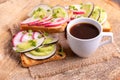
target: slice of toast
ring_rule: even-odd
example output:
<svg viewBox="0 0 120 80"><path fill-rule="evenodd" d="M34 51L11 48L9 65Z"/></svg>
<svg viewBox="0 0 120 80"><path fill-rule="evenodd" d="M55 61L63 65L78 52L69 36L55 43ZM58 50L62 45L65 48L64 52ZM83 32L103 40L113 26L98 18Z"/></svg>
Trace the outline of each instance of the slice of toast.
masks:
<svg viewBox="0 0 120 80"><path fill-rule="evenodd" d="M64 32L66 27L68 23L67 22L63 24L62 24L59 26L52 27L51 25L51 27L39 26L32 26L25 24L27 25L23 24L25 25L21 24L20 26L20 29L23 30L30 30L30 29L34 31L44 31L49 33L53 33ZM73 15L72 11L68 10L67 13L68 11L68 17L69 15L68 19L69 18Z"/></svg>
<svg viewBox="0 0 120 80"><path fill-rule="evenodd" d="M110 23L107 21L104 23L103 23L102 27L103 25L103 32L111 32L112 30Z"/></svg>
<svg viewBox="0 0 120 80"><path fill-rule="evenodd" d="M50 33L51 33L63 32L64 31L67 25L67 22L59 26L54 27L50 27L38 26L32 26L24 25L20 25L20 29L23 30L27 30L40 31L38 30L43 31Z"/></svg>
<svg viewBox="0 0 120 80"><path fill-rule="evenodd" d="M29 67L34 65L41 64L47 62L58 60L64 59L66 56L66 52L65 54L62 50L62 53L60 50L60 46L59 45L56 47L59 47L53 56L49 58L41 60L37 59L39 60L35 59L37 60L33 59L32 59L28 57L23 53L21 53L20 58L21 58L21 62L23 67Z"/></svg>

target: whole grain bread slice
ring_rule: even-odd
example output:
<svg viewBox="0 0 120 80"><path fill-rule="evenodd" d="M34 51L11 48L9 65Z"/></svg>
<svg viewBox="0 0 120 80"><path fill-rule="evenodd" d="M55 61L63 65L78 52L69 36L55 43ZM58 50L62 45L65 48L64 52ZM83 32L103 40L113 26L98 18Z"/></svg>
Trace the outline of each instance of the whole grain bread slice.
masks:
<svg viewBox="0 0 120 80"><path fill-rule="evenodd" d="M47 62L58 60L64 59L66 56L66 52L65 54L62 50L61 52L61 47L58 43L57 48L57 50L54 55L46 59L38 60L40 59L33 59L28 57L23 53L22 52L20 56L21 60L21 63L23 67L29 67L34 65L41 64Z"/></svg>

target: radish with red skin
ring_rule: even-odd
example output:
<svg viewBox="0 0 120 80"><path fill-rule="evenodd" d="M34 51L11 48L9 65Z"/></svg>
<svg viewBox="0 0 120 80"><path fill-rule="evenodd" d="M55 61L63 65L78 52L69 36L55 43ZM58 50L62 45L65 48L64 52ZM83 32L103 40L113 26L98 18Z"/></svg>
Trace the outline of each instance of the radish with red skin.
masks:
<svg viewBox="0 0 120 80"><path fill-rule="evenodd" d="M36 26L43 26L43 25L51 23L50 19L49 21L41 22L36 23Z"/></svg>
<svg viewBox="0 0 120 80"><path fill-rule="evenodd" d="M31 23L32 24L38 21L39 21L39 19L35 19L31 17L32 18L28 18L22 22L20 23L23 24L30 24Z"/></svg>
<svg viewBox="0 0 120 80"><path fill-rule="evenodd" d="M33 33L32 32L30 36L30 33L26 33L22 38L21 41L24 42L30 40L34 39L32 37Z"/></svg>
<svg viewBox="0 0 120 80"><path fill-rule="evenodd" d="M46 18L43 19L36 22L37 23L42 23L48 21L49 21L53 18L46 19Z"/></svg>
<svg viewBox="0 0 120 80"><path fill-rule="evenodd" d="M25 33L21 36L20 41L21 43L24 36L26 33Z"/></svg>
<svg viewBox="0 0 120 80"><path fill-rule="evenodd" d="M39 9L40 8L45 10L46 12L47 10L46 16L47 14L47 18L51 18L52 16L52 8L48 5L44 4L40 4L38 5L34 8L33 9L28 15L30 17L32 17L34 12L35 11ZM49 11L48 12L48 10L49 10Z"/></svg>
<svg viewBox="0 0 120 80"><path fill-rule="evenodd" d="M47 17L43 18L40 22L43 22L48 21L52 19L51 17Z"/></svg>
<svg viewBox="0 0 120 80"><path fill-rule="evenodd" d="M51 24L50 23L52 22L50 21L45 21L47 22L42 22L41 25Z"/></svg>
<svg viewBox="0 0 120 80"><path fill-rule="evenodd" d="M61 23L57 23L57 24L52 23L50 24L45 25L45 27L56 27L61 25Z"/></svg>
<svg viewBox="0 0 120 80"><path fill-rule="evenodd" d="M73 14L80 15L85 14L85 11L83 10L79 10L81 11L73 11Z"/></svg>
<svg viewBox="0 0 120 80"><path fill-rule="evenodd" d="M68 19L64 18L58 18L56 19L52 22L49 24L43 25L46 27L53 27L58 26L65 23L69 21Z"/></svg>
<svg viewBox="0 0 120 80"><path fill-rule="evenodd" d="M36 39L36 46L33 46L26 50L19 51L19 48L16 46L13 47L13 51L14 50L20 53L27 52L33 50L38 47L42 44L45 38L43 37L39 38L41 39Z"/></svg>
<svg viewBox="0 0 120 80"><path fill-rule="evenodd" d="M35 32L33 32L32 39L34 39L34 36Z"/></svg>
<svg viewBox="0 0 120 80"><path fill-rule="evenodd" d="M51 18L44 18L44 19L30 23L28 23L28 25L33 26L41 26L45 24L45 22L48 23L46 22L50 22Z"/></svg>
<svg viewBox="0 0 120 80"><path fill-rule="evenodd" d="M24 35L23 32L24 31L21 31L17 33L12 40L13 47L14 46L15 46L20 43L22 42L20 41L22 36Z"/></svg>
<svg viewBox="0 0 120 80"><path fill-rule="evenodd" d="M35 39L39 39L39 35L40 36L42 35L38 32L34 32L32 38Z"/></svg>
<svg viewBox="0 0 120 80"><path fill-rule="evenodd" d="M40 21L34 21L36 22L31 22L27 24L30 26L34 26L35 25Z"/></svg>

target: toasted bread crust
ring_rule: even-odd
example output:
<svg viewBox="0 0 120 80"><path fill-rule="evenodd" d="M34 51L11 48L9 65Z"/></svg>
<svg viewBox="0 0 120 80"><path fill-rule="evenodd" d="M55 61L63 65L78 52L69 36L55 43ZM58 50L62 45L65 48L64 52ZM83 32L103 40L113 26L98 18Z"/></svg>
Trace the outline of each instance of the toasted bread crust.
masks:
<svg viewBox="0 0 120 80"><path fill-rule="evenodd" d="M110 23L107 21L103 24L103 32L111 32L112 30Z"/></svg>
<svg viewBox="0 0 120 80"><path fill-rule="evenodd" d="M43 31L51 33L62 32L64 31L67 25L67 23L65 23L59 26L54 27L50 27L38 26L33 26L25 25L21 25L20 28L22 30L28 30L39 31Z"/></svg>
<svg viewBox="0 0 120 80"><path fill-rule="evenodd" d="M29 67L34 65L41 64L47 62L58 60L65 58L66 54L64 53L56 52L55 55L54 55L51 57L47 59L41 60L35 60L28 57L24 54L21 54L21 62L23 67ZM63 56L60 55L61 53L62 55Z"/></svg>
<svg viewBox="0 0 120 80"><path fill-rule="evenodd" d="M60 46L61 45L57 44L57 50L54 55L46 59L38 60L40 59L32 59L28 57L23 53L21 53L20 58L21 58L21 62L23 67L29 67L34 65L41 64L47 62L58 60L63 59L66 57L66 53L62 52L59 52L60 48Z"/></svg>

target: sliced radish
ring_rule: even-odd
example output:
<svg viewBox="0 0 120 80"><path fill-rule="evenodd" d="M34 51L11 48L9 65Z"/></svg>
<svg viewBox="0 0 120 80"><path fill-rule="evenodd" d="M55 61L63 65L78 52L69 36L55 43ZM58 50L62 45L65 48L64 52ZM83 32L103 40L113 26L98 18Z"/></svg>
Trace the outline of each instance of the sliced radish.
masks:
<svg viewBox="0 0 120 80"><path fill-rule="evenodd" d="M64 18L58 18L54 19L54 22L59 22L64 20Z"/></svg>
<svg viewBox="0 0 120 80"><path fill-rule="evenodd" d="M35 25L40 26L45 26L50 24L53 23L63 22L65 19L63 18L58 18L54 19L53 17L53 19L43 22L39 22ZM58 25L54 25L57 26L61 24L56 24ZM53 24L52 26L54 26Z"/></svg>
<svg viewBox="0 0 120 80"><path fill-rule="evenodd" d="M47 21L49 21L53 18L50 17L46 17L44 18L40 21L38 22L42 22L40 23Z"/></svg>
<svg viewBox="0 0 120 80"><path fill-rule="evenodd" d="M36 24L36 26L41 26L45 24L49 24L51 21L50 22L51 19L52 18L40 21L39 20Z"/></svg>
<svg viewBox="0 0 120 80"><path fill-rule="evenodd" d="M21 42L25 42L26 41L34 39L32 37L33 33L27 33L25 34L24 34L21 40Z"/></svg>
<svg viewBox="0 0 120 80"><path fill-rule="evenodd" d="M52 22L50 21L46 21L39 24L43 25L50 24Z"/></svg>
<svg viewBox="0 0 120 80"><path fill-rule="evenodd" d="M15 46L19 44L20 43L22 42L20 41L21 37L25 34L23 34L23 31L21 31L17 33L12 40L13 46Z"/></svg>
<svg viewBox="0 0 120 80"><path fill-rule="evenodd" d="M52 16L52 10L50 6L43 4L41 4L37 6L27 15L30 17L39 18L40 20L41 23L41 19L43 21L49 20ZM37 13L37 14L36 15L36 13ZM43 14L44 14L44 15L43 16ZM42 16L42 17L41 18L41 16Z"/></svg>
<svg viewBox="0 0 120 80"><path fill-rule="evenodd" d="M21 43L22 41L22 40L26 33L25 33L21 36L20 41Z"/></svg>
<svg viewBox="0 0 120 80"><path fill-rule="evenodd" d="M43 36L38 32L34 32L32 38L35 39L39 39L41 37L39 36Z"/></svg>
<svg viewBox="0 0 120 80"><path fill-rule="evenodd" d="M39 21L39 19L35 19L32 17L30 18L28 18L22 22L20 23L23 24L34 24Z"/></svg>
<svg viewBox="0 0 120 80"><path fill-rule="evenodd" d="M75 11L74 9L73 14L79 15L84 14L85 14L85 11L83 10Z"/></svg>
<svg viewBox="0 0 120 80"><path fill-rule="evenodd" d="M20 24L27 24L31 26L35 25L39 23L44 22L51 19L52 15L52 11L51 7L47 6L49 5L47 5L43 4L39 5L32 10L28 15L30 18L27 19Z"/></svg>
<svg viewBox="0 0 120 80"><path fill-rule="evenodd" d="M32 58L32 59L45 59L48 58L54 55L56 51L56 45L53 45L54 47L53 50L52 50L49 53L47 52L42 53L42 52L36 52L35 50L34 52L36 52L36 53L32 54L32 51L31 52L28 52L24 54L28 57ZM46 48L50 46L42 46L38 48ZM36 54L38 54L36 55ZM51 46L51 45L50 45ZM47 51L47 50L46 50ZM46 54L45 54L46 53Z"/></svg>
<svg viewBox="0 0 120 80"><path fill-rule="evenodd" d="M49 24L43 25L46 27L53 27L61 25L69 21L68 19L62 18L58 18L56 19L52 22Z"/></svg>
<svg viewBox="0 0 120 80"><path fill-rule="evenodd" d="M44 19L33 22L28 23L28 25L32 26L37 25L35 26L40 26L44 24L46 22L50 21L51 18L44 18Z"/></svg>
<svg viewBox="0 0 120 80"><path fill-rule="evenodd" d="M37 44L36 42L37 45L35 47L33 46L30 48L26 50L19 51L19 49L16 44L15 48L14 46L13 49L14 50L21 53L30 51L38 47L43 43L44 39L44 37L43 37L39 39L36 39ZM20 43L19 42L19 44L20 44Z"/></svg>
<svg viewBox="0 0 120 80"><path fill-rule="evenodd" d="M27 24L30 26L40 26L44 24L46 22L50 21L51 18L47 18L47 17L41 20L39 20L32 22L28 22Z"/></svg>
<svg viewBox="0 0 120 80"><path fill-rule="evenodd" d="M51 11L52 11L51 7L45 4L41 4L39 5L34 8L33 9L28 15L30 18L32 16L33 12L37 10L39 8L45 9L47 11L48 9L49 11L50 9L50 14L48 13L49 16L52 12Z"/></svg>
<svg viewBox="0 0 120 80"><path fill-rule="evenodd" d="M45 18L41 20L37 19L29 18L22 22L21 24L27 24L31 26L38 25L39 25L44 22L48 21L52 18L46 18L48 17Z"/></svg>

